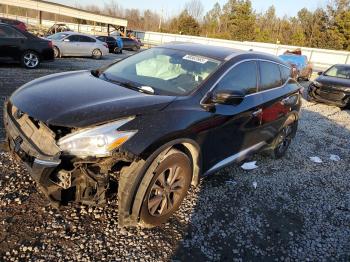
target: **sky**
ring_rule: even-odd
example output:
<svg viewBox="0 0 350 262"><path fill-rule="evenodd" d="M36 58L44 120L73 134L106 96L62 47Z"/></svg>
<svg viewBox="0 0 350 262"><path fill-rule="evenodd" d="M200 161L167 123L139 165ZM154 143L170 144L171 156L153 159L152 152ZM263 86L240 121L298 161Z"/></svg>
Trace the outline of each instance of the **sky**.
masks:
<svg viewBox="0 0 350 262"><path fill-rule="evenodd" d="M296 15L298 11L304 7L313 10L319 7L324 7L329 0L252 0L253 7L257 12L261 12L266 10L269 6L274 5L278 16L283 17L284 15L291 16ZM160 13L163 8L163 16L172 16L178 14L183 8L185 4L188 0L129 0L125 1L121 0L116 0L116 2L125 8L138 8L142 10L149 9L157 11ZM108 3L108 0L48 0L50 1L72 6L77 5L85 5L94 4L103 7L104 3ZM211 9L216 2L220 2L221 6L227 2L227 0L201 0L205 8L205 12Z"/></svg>

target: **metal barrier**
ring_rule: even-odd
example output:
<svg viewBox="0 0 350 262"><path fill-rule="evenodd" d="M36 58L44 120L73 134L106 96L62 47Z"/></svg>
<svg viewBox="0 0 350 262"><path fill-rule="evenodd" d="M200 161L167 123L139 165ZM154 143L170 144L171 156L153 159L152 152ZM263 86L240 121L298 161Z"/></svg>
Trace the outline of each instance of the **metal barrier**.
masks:
<svg viewBox="0 0 350 262"><path fill-rule="evenodd" d="M243 42L201 37L182 35L170 34L154 32L145 32L143 41L145 42L146 46L152 46L175 41L182 42L190 42L208 45L212 45L222 47L229 47L241 50L252 50L277 55L281 55L286 51L295 49L300 47L265 43L251 42ZM307 56L310 62L313 63L314 67L323 70L335 64L350 64L350 52L311 48L301 47L302 52L303 54Z"/></svg>

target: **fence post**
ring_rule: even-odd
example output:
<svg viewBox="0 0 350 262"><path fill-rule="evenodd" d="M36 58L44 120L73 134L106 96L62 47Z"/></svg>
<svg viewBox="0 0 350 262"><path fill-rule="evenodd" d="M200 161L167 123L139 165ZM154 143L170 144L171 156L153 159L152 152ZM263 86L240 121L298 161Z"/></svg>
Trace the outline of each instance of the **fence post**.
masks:
<svg viewBox="0 0 350 262"><path fill-rule="evenodd" d="M346 64L348 64L350 61L350 52L347 56L345 63Z"/></svg>
<svg viewBox="0 0 350 262"><path fill-rule="evenodd" d="M311 50L310 57L309 56L309 61L312 62L312 58L314 51L315 50Z"/></svg>

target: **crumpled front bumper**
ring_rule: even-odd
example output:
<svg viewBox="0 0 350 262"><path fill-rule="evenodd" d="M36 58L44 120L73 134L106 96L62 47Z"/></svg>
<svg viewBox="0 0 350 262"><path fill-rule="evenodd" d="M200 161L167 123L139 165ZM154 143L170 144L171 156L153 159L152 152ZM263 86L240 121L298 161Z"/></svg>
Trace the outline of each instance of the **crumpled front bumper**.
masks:
<svg viewBox="0 0 350 262"><path fill-rule="evenodd" d="M39 188L48 198L54 202L58 202L50 197L51 191L56 190L57 186L48 179L51 173L58 167L61 162L59 158L59 154L55 155L49 155L41 151L38 147L28 136L31 132L33 137L35 132L39 132L35 125L31 125L30 122L22 122L23 126L20 125L12 114L12 106L5 102L4 109L4 124L6 132L6 142L10 151L14 155L16 159L24 163L30 172L31 176L36 182ZM26 130L25 133L22 129Z"/></svg>
<svg viewBox="0 0 350 262"><path fill-rule="evenodd" d="M329 89L326 89L318 87L311 83L308 89L308 94L311 99L322 103L334 105L341 107L344 107L350 104L350 93L345 91Z"/></svg>

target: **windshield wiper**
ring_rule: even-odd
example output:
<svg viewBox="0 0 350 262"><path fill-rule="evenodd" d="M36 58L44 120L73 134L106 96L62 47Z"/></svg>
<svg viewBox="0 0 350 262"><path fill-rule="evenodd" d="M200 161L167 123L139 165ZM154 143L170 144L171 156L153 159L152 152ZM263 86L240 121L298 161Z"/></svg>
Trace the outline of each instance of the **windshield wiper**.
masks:
<svg viewBox="0 0 350 262"><path fill-rule="evenodd" d="M155 93L153 88L148 86L140 86L136 85L133 83L129 81L123 81L111 79L107 77L105 73L100 74L108 81L114 83L118 84L127 88L131 89L144 93L152 95L156 94Z"/></svg>

